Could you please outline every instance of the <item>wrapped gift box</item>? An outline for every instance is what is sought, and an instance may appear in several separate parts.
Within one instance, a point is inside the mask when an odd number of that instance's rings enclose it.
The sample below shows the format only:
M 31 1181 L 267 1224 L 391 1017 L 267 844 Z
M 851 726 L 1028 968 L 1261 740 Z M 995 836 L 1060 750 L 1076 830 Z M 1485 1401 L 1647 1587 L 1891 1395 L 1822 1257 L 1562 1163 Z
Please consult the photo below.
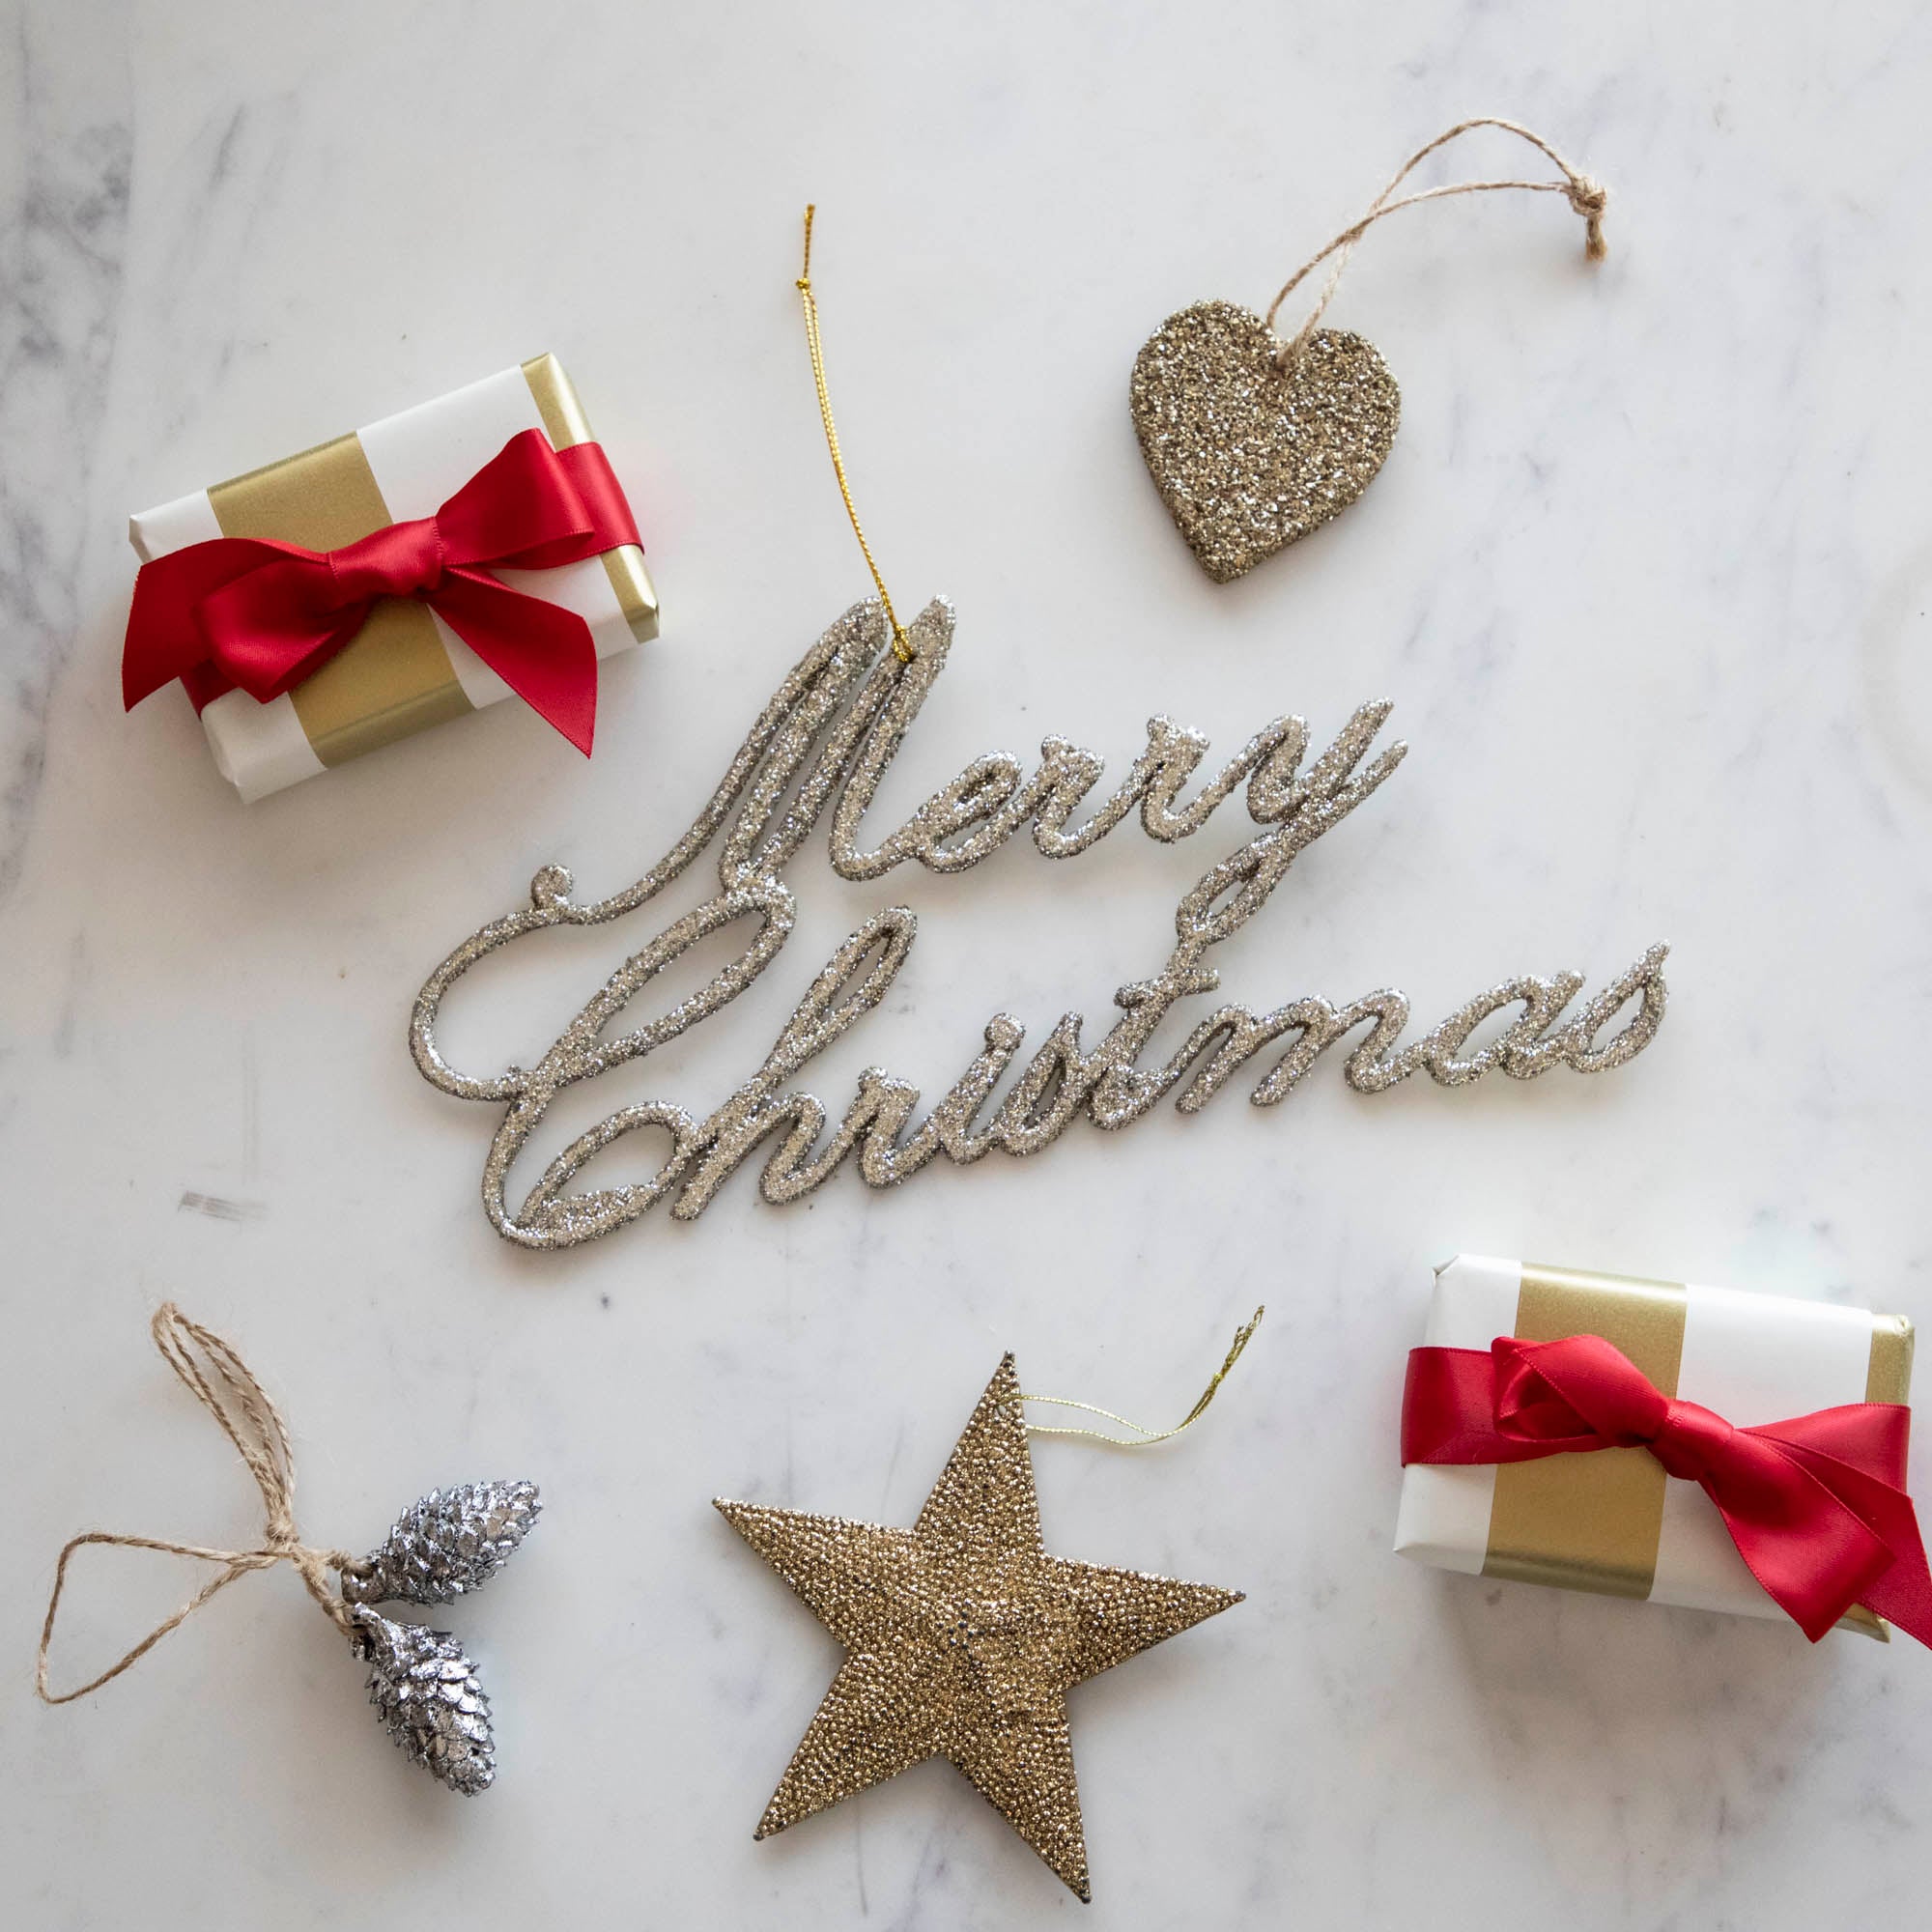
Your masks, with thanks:
M 1702 1405 L 1743 1429 L 1852 1403 L 1907 1403 L 1914 1335 L 1908 1319 L 1832 1304 L 1580 1272 L 1463 1255 L 1438 1268 L 1425 1345 L 1485 1350 L 1498 1335 L 1539 1342 L 1590 1333 L 1611 1342 L 1666 1395 Z M 1635 1446 L 1503 1464 L 1412 1464 L 1404 1472 L 1396 1550 L 1435 1567 L 1687 1606 L 1777 1619 L 1784 1614 L 1747 1570 L 1712 1500 L 1694 1482 L 1671 1479 L 1649 1451 Z M 1883 1621 L 1860 1607 L 1841 1624 L 1883 1636 Z
M 131 518 L 129 538 L 144 562 L 218 536 L 267 538 L 329 552 L 404 520 L 430 515 L 521 431 L 542 430 L 557 450 L 592 440 L 585 414 L 559 361 L 546 355 L 314 448 Z M 412 598 L 381 599 L 354 640 L 302 683 L 265 703 L 237 689 L 208 702 L 201 715 L 216 765 L 245 800 L 257 799 L 414 732 L 511 696 L 509 688 L 428 606 Z M 574 611 L 585 620 L 600 659 L 658 636 L 658 605 L 641 551 L 628 544 L 551 570 L 498 572 L 504 582 Z

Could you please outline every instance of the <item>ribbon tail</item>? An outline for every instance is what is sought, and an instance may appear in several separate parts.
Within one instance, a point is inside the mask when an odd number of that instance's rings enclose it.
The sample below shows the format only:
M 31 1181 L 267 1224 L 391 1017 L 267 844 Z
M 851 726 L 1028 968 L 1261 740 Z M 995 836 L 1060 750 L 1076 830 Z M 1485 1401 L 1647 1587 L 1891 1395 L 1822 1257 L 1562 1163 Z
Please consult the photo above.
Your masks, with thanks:
M 173 617 L 177 603 L 149 573 L 152 566 L 144 565 L 137 575 L 126 631 L 122 669 L 124 709 L 129 710 L 189 668 L 203 652 L 199 638 L 190 628 L 184 639 Z
M 1922 1541 L 1918 1539 L 1915 1518 L 1912 1547 L 1898 1551 L 1893 1564 L 1868 1588 L 1861 1600 L 1866 1606 L 1928 1648 L 1932 1648 L 1932 1574 Z
M 1747 1429 L 1736 1432 L 1723 1458 L 1697 1479 L 1719 1511 L 1743 1561 L 1765 1591 L 1813 1642 L 1819 1641 L 1856 1605 L 1863 1601 L 1901 1553 L 1863 1489 L 1885 1489 L 1850 1466 Z
M 597 690 L 597 655 L 588 626 L 579 613 L 516 590 L 482 572 L 465 569 L 450 572 L 429 601 L 435 611 L 517 695 L 586 756 L 592 752 Z
M 1891 1559 L 1853 1599 L 1913 1637 L 1932 1648 L 1932 1571 L 1911 1496 L 1879 1476 L 1804 1443 L 1780 1436 L 1780 1446 L 1821 1483 L 1882 1543 Z

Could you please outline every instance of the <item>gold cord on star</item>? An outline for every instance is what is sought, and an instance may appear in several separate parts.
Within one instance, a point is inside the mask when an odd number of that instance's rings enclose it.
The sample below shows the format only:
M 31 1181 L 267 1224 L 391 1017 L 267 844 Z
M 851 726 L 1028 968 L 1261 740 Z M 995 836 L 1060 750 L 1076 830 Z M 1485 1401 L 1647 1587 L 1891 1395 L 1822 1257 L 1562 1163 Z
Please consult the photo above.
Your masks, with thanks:
M 807 205 L 804 223 L 804 253 L 802 273 L 795 283 L 802 299 L 809 350 L 826 440 L 848 519 L 873 581 L 890 628 L 894 652 L 904 663 L 911 664 L 915 654 L 904 627 L 898 619 L 860 521 L 848 482 L 832 409 L 824 364 L 818 309 L 810 278 L 810 251 L 815 205 Z
M 1220 1386 L 1247 1346 L 1264 1315 L 1264 1304 L 1236 1332 L 1225 1359 L 1183 1420 L 1171 1428 L 1157 1432 L 1112 1411 L 1085 1402 L 1035 1394 L 1015 1394 L 1010 1400 L 1019 1405 L 1030 1403 L 1082 1411 L 1100 1417 L 1133 1433 L 1124 1438 L 1081 1426 L 1053 1426 L 1026 1423 L 1029 1435 L 1082 1437 L 1118 1447 L 1142 1448 L 1174 1438 L 1193 1425 L 1207 1411 Z

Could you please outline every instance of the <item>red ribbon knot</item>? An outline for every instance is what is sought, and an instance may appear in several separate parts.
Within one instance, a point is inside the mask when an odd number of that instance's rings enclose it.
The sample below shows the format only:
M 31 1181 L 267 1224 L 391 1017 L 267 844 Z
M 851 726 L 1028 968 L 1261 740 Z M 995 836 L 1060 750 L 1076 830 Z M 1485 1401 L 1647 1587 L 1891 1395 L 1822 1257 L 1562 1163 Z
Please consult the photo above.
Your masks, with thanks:
M 1910 1412 L 1903 1405 L 1853 1404 L 1745 1429 L 1696 1403 L 1667 1397 L 1624 1354 L 1602 1337 L 1585 1335 L 1540 1343 L 1498 1336 L 1488 1350 L 1424 1348 L 1410 1351 L 1402 1420 L 1402 1462 L 1441 1464 L 1503 1463 L 1616 1447 L 1643 1447 L 1674 1477 L 1698 1483 L 1715 1503 L 1742 1557 L 1768 1594 L 1815 1640 L 1860 1603 L 1924 1643 L 1932 1644 L 1932 1574 L 1905 1482 Z
M 1669 1403 L 1658 1434 L 1645 1444 L 1670 1476 L 1700 1483 L 1726 1465 L 1740 1453 L 1732 1441 L 1738 1433 L 1722 1416 L 1695 1403 L 1674 1400 Z
M 262 539 L 222 537 L 187 547 L 141 566 L 124 650 L 124 697 L 128 708 L 168 682 L 181 679 L 198 708 L 238 687 L 264 703 L 305 679 L 358 634 L 380 597 L 421 598 L 510 687 L 586 754 L 592 747 L 596 696 L 596 650 L 587 625 L 580 614 L 501 582 L 494 569 L 550 570 L 639 540 L 628 504 L 600 446 L 588 441 L 556 451 L 539 429 L 519 433 L 431 516 L 379 528 L 330 553 Z
M 1495 1401 L 1498 1432 L 1524 1442 L 1548 1439 L 1551 1428 L 1565 1435 L 1575 1433 L 1579 1423 L 1608 1446 L 1647 1448 L 1671 1476 L 1699 1482 L 1715 1468 L 1723 1467 L 1736 1431 L 1726 1419 L 1699 1404 L 1666 1397 L 1607 1343 L 1599 1374 L 1567 1378 L 1567 1400 L 1518 1345 L 1501 1371 Z M 1573 1338 L 1593 1343 L 1601 1338 Z
M 385 595 L 407 596 L 436 588 L 445 573 L 445 553 L 437 518 L 431 517 L 391 526 L 328 554 L 339 607 Z

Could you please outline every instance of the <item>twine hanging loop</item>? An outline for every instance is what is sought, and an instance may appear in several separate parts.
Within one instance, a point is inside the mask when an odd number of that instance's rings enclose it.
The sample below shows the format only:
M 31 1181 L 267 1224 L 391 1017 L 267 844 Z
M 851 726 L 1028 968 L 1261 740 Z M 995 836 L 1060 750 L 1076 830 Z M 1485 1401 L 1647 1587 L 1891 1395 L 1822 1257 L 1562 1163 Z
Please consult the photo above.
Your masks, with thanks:
M 1276 354 L 1277 366 L 1285 370 L 1297 360 L 1327 308 L 1357 242 L 1374 223 L 1398 211 L 1424 203 L 1467 194 L 1510 190 L 1562 194 L 1573 211 L 1585 222 L 1585 255 L 1593 263 L 1608 254 L 1603 226 L 1609 191 L 1600 183 L 1571 164 L 1551 144 L 1525 127 L 1503 118 L 1484 116 L 1463 121 L 1424 145 L 1404 163 L 1360 219 L 1339 233 L 1298 268 L 1280 288 L 1264 320 L 1271 331 L 1284 301 L 1316 267 L 1332 255 L 1339 256 L 1313 309 L 1291 339 Z M 1562 178 L 1556 181 L 1489 180 L 1450 184 L 1397 196 L 1395 191 L 1426 157 L 1468 131 L 1492 127 L 1516 135 L 1539 150 L 1550 160 Z

